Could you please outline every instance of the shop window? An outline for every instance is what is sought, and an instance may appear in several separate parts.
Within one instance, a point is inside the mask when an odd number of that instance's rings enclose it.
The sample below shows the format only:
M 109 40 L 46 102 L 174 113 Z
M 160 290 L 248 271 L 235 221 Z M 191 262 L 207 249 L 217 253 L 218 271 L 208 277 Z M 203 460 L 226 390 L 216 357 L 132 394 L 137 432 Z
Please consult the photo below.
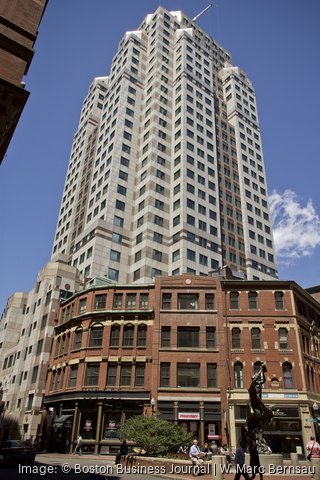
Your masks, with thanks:
M 239 292 L 233 291 L 231 291 L 230 294 L 230 308 L 233 309 L 239 309 Z
M 69 375 L 68 388 L 74 388 L 76 387 L 78 370 L 78 365 L 72 365 L 69 371 L 70 372 Z
M 253 292 L 253 291 L 248 293 L 248 297 L 249 309 L 258 309 L 258 296 L 257 292 Z
M 104 309 L 106 308 L 106 304 L 107 296 L 106 294 L 102 294 L 100 295 L 96 295 L 94 301 L 94 309 L 96 310 L 100 309 Z
M 177 332 L 177 345 L 179 349 L 179 347 L 186 348 L 199 348 L 199 334 L 200 330 L 199 327 L 178 327 Z
M 161 347 L 170 347 L 171 341 L 171 327 L 168 327 L 166 326 L 161 328 Z
M 241 347 L 241 329 L 237 327 L 233 327 L 235 328 L 232 328 L 232 349 L 240 349 Z
M 177 387 L 200 387 L 200 363 L 177 363 Z
M 212 388 L 217 387 L 217 364 L 213 363 L 209 363 L 208 365 L 207 363 L 207 386 L 208 388 Z
M 288 341 L 288 330 L 285 328 L 279 328 L 278 332 L 279 340 L 279 348 L 282 349 L 287 349 L 289 348 Z
M 137 343 L 137 347 L 146 347 L 147 339 L 147 327 L 144 325 L 139 325 L 138 328 Z
M 234 365 L 234 382 L 235 388 L 243 388 L 243 364 L 240 362 L 236 362 Z
M 131 385 L 131 381 L 132 365 L 130 364 L 123 364 L 121 365 L 120 384 L 122 386 L 129 386 Z
M 282 366 L 283 380 L 283 386 L 285 389 L 289 389 L 294 388 L 293 375 L 292 366 L 289 362 L 285 362 Z
M 110 342 L 109 346 L 112 347 L 117 347 L 119 346 L 120 336 L 120 326 L 118 325 L 114 325 L 111 327 L 110 338 Z
M 261 347 L 261 332 L 259 328 L 252 328 L 251 331 L 251 348 L 254 349 L 260 349 Z
M 169 293 L 163 293 L 162 298 L 162 309 L 169 310 L 171 309 L 171 294 Z
M 178 294 L 178 309 L 192 310 L 196 310 L 198 309 L 199 299 L 199 295 L 197 294 Z
M 74 334 L 73 347 L 74 350 L 80 349 L 82 344 L 82 333 L 83 333 L 82 329 L 77 329 Z
M 206 348 L 208 349 L 212 349 L 216 347 L 216 334 L 215 336 L 216 331 L 215 327 L 207 327 L 206 330 Z
M 128 325 L 124 327 L 123 338 L 123 342 L 122 346 L 125 347 L 133 347 L 134 335 L 134 328 L 132 325 Z
M 136 364 L 135 371 L 135 386 L 140 386 L 140 387 L 144 386 L 145 368 L 145 364 Z
M 275 303 L 275 307 L 277 310 L 281 310 L 285 308 L 284 305 L 284 296 L 283 292 L 278 291 L 274 293 Z
M 205 297 L 205 309 L 208 310 L 213 310 L 215 308 L 214 295 L 215 294 L 206 294 Z
M 107 376 L 107 380 L 106 382 L 107 386 L 115 386 L 116 384 L 117 366 L 117 364 L 109 363 L 108 364 Z
M 99 374 L 100 364 L 88 363 L 87 366 L 86 370 L 85 385 L 88 386 L 98 386 L 99 382 Z
M 170 363 L 160 363 L 160 387 L 165 387 L 170 386 Z
M 103 342 L 103 327 L 92 327 L 90 331 L 89 347 L 101 347 Z

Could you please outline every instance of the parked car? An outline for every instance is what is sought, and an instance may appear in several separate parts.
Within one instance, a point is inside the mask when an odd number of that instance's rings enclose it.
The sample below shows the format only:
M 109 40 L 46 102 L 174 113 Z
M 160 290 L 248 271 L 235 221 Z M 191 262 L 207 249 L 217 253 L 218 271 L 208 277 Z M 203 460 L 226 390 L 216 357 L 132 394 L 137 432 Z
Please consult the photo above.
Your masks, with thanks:
M 2 459 L 4 464 L 8 465 L 9 464 L 20 464 L 18 463 L 24 464 L 33 465 L 35 460 L 36 452 L 36 448 L 29 443 L 18 440 L 9 440 L 4 443 L 1 448 Z

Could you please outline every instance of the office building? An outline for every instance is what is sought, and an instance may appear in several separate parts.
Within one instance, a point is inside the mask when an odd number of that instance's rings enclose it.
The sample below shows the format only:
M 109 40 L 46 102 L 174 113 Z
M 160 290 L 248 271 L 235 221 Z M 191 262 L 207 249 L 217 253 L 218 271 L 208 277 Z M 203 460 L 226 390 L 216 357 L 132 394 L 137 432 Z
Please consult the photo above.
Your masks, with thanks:
M 160 7 L 154 14 L 147 15 L 137 30 L 126 32 L 112 61 L 109 76 L 96 78 L 91 85 L 82 108 L 78 129 L 74 137 L 51 258 L 60 253 L 67 255 L 70 263 L 88 278 L 107 275 L 110 280 L 122 283 L 146 283 L 161 275 L 196 274 L 205 275 L 226 265 L 246 279 L 277 279 L 277 274 L 265 172 L 255 94 L 252 84 L 241 68 L 232 66 L 230 54 L 181 11 L 169 12 Z

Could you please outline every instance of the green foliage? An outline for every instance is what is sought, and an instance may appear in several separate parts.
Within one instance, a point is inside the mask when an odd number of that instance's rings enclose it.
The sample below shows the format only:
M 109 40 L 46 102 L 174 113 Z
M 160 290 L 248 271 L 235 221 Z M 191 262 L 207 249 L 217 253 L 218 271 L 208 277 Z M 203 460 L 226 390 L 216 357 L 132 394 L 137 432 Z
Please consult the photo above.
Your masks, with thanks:
M 192 443 L 193 438 L 193 434 L 186 432 L 184 428 L 173 423 L 155 417 L 141 416 L 136 416 L 127 420 L 121 429 L 121 436 L 136 443 L 138 447 L 146 450 L 148 456 L 163 456 L 171 452 L 176 453 L 180 445 L 188 445 Z

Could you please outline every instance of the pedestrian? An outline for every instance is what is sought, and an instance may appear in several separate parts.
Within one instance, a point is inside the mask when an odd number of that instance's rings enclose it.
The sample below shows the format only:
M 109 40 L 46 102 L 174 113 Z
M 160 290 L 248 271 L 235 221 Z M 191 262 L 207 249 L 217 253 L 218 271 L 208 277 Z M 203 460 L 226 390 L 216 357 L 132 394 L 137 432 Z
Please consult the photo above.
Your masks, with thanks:
M 120 447 L 119 451 L 116 456 L 115 461 L 115 465 L 121 464 L 121 458 L 122 456 L 126 456 L 128 453 L 128 446 L 126 440 L 124 439 Z
M 211 450 L 213 455 L 216 455 L 218 452 L 218 447 L 217 443 L 213 440 L 211 444 Z
M 194 465 L 202 465 L 203 463 L 203 458 L 202 460 L 203 453 L 202 455 L 198 445 L 198 441 L 195 439 L 193 442 L 192 446 L 190 448 L 189 452 L 189 456 L 191 460 Z
M 75 448 L 73 454 L 75 454 L 79 449 L 79 453 L 81 456 L 82 452 L 82 447 L 81 449 L 82 443 L 82 437 L 80 434 L 77 439 Z
M 242 441 L 241 441 L 239 446 L 236 451 L 235 457 L 236 469 L 236 474 L 234 478 L 234 480 L 239 480 L 242 474 L 246 480 L 250 480 L 249 474 L 248 474 L 246 465 L 245 464 L 245 458 L 246 444 Z
M 205 443 L 203 448 L 201 450 L 202 453 L 204 453 L 206 461 L 207 460 L 211 460 L 212 458 L 213 453 L 211 447 L 208 443 Z
M 230 452 L 228 448 L 227 444 L 223 444 L 221 448 L 220 449 L 220 454 L 225 456 L 226 458 L 226 462 L 227 464 L 231 464 L 231 459 Z
M 309 453 L 307 457 L 307 459 L 311 461 L 311 458 L 320 458 L 320 446 L 313 436 L 311 436 L 310 440 L 307 444 L 306 449 Z
M 255 441 L 252 441 L 250 447 L 249 446 L 250 461 L 250 465 L 252 474 L 250 478 L 250 480 L 254 479 L 256 475 L 256 473 L 259 473 L 260 479 L 261 480 L 263 480 L 263 475 L 260 468 L 260 461 L 259 454 L 257 449 L 257 445 Z

